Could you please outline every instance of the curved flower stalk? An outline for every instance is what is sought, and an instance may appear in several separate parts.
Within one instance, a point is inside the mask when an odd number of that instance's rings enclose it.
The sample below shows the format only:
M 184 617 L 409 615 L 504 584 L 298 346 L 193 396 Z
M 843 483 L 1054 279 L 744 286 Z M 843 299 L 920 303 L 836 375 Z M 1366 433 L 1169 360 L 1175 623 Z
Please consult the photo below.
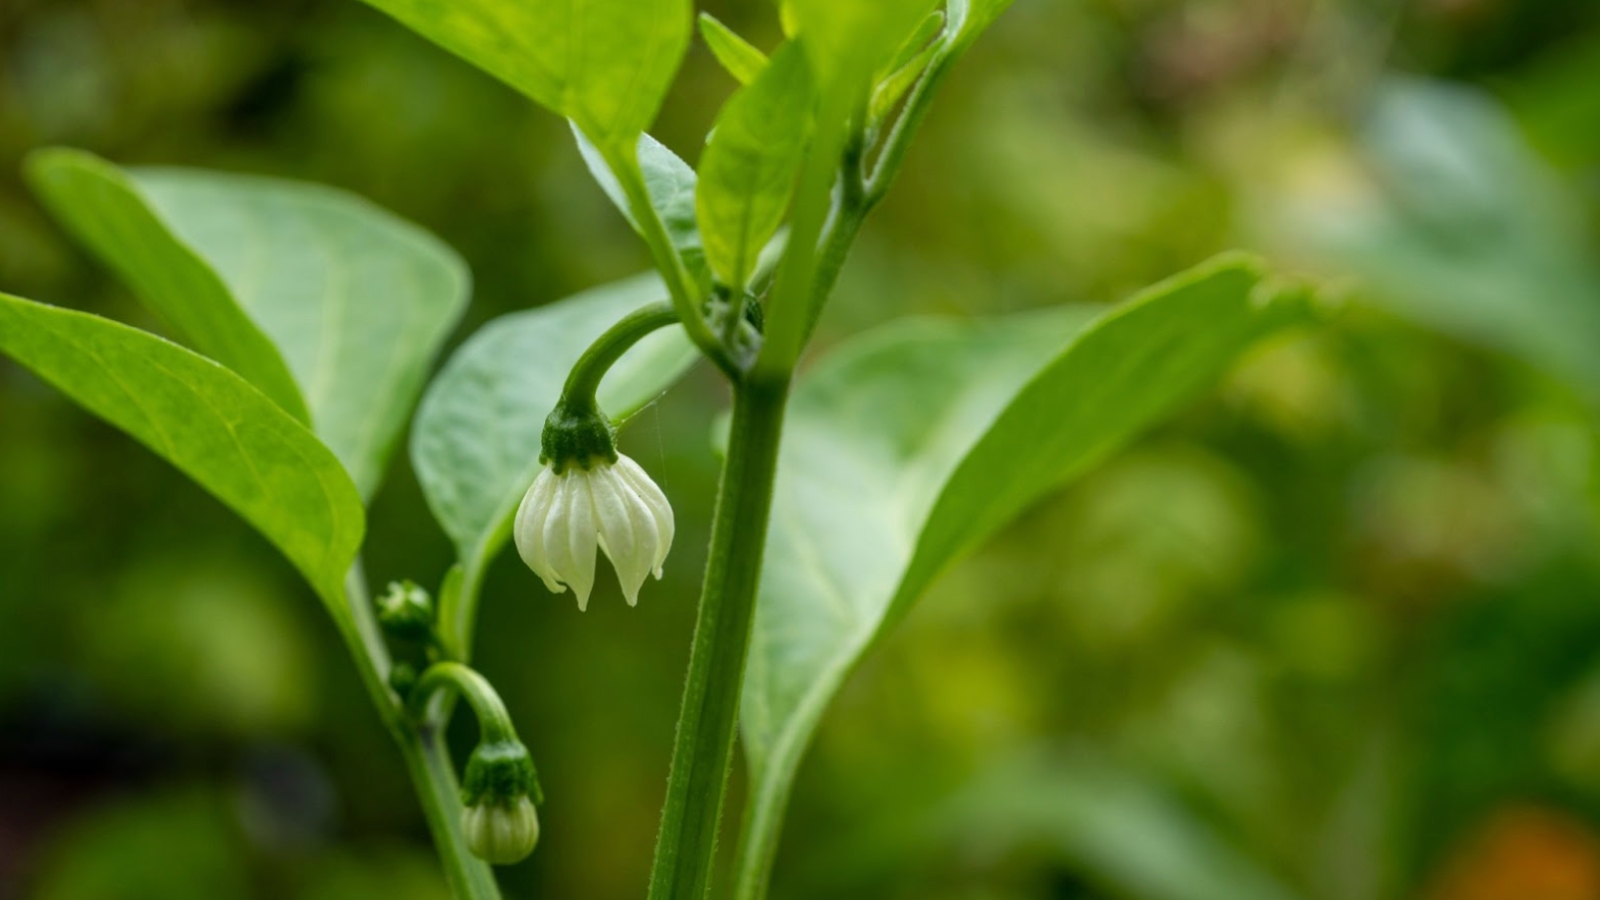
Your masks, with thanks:
M 553 593 L 561 593 L 571 586 L 581 610 L 585 610 L 594 584 L 597 545 L 613 563 L 629 606 L 636 605 L 640 588 L 652 572 L 659 579 L 676 530 L 672 509 L 663 492 L 634 460 L 618 453 L 613 461 L 594 458 L 589 466 L 549 464 L 541 470 L 521 502 L 515 521 L 514 537 L 520 556 Z

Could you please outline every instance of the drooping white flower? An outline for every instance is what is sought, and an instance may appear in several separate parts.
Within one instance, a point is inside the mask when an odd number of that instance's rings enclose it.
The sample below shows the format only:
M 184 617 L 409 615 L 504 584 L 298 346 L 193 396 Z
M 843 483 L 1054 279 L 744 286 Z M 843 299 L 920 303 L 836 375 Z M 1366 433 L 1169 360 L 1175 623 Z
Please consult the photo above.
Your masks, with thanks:
M 548 465 L 540 471 L 522 501 L 515 520 L 514 537 L 520 556 L 553 593 L 572 587 L 581 611 L 586 608 L 594 583 L 597 546 L 611 559 L 629 605 L 636 605 L 639 590 L 652 572 L 659 579 L 676 529 L 672 510 L 663 492 L 631 458 L 619 454 L 614 464 L 598 458 L 587 469 L 571 463 L 560 472 Z

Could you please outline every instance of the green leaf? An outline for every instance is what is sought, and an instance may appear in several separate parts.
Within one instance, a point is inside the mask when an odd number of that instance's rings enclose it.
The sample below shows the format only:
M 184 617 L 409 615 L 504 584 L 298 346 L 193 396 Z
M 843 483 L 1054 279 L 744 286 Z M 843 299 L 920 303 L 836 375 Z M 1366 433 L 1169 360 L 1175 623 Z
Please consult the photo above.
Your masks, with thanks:
M 133 436 L 237 512 L 280 549 L 315 588 L 340 622 L 350 628 L 351 615 L 344 603 L 342 585 L 361 542 L 365 525 L 361 498 L 337 459 L 302 425 L 235 373 L 212 361 L 148 333 L 84 313 L 51 307 L 0 293 L 0 349 L 90 411 Z
M 869 3 L 856 0 L 783 0 L 785 22 L 806 47 L 820 82 L 829 90 L 866 90 L 866 80 L 890 61 L 937 5 L 933 0 L 875 0 Z
M 1066 864 L 1116 895 L 1154 900 L 1292 900 L 1296 896 L 1257 863 L 1231 845 L 1209 824 L 1153 783 L 1106 760 L 1084 753 L 1030 753 L 998 762 L 956 797 L 939 819 L 940 843 L 983 848 L 985 857 L 1001 857 L 1008 848 L 1048 847 Z
M 174 169 L 123 170 L 78 151 L 48 151 L 30 161 L 30 176 L 53 208 L 96 253 L 109 261 L 144 300 L 176 325 L 197 349 L 234 369 L 277 399 L 228 348 L 232 334 L 262 341 L 274 365 L 285 366 L 292 406 L 279 402 L 309 424 L 344 463 L 365 498 L 375 491 L 438 350 L 466 307 L 470 278 L 458 256 L 432 236 L 353 195 L 325 187 L 271 179 Z
M 637 151 L 638 160 L 650 198 L 673 244 L 692 276 L 703 283 L 710 280 L 695 208 L 696 172 L 671 150 L 649 135 L 640 135 Z M 630 206 L 625 192 L 601 152 L 574 124 L 573 132 L 583 159 L 591 174 L 604 192 L 637 233 L 644 234 Z
M 1525 142 L 1511 118 L 1489 98 L 1465 88 L 1415 81 L 1393 81 L 1381 91 L 1363 137 L 1364 151 L 1383 188 L 1365 204 L 1328 204 L 1319 197 L 1291 212 L 1291 227 L 1325 257 L 1367 279 L 1379 301 L 1404 315 L 1472 342 L 1513 353 L 1574 383 L 1600 401 L 1600 274 L 1582 204 Z
M 38 151 L 27 160 L 26 174 L 31 186 L 54 215 L 192 346 L 243 376 L 295 418 L 310 422 L 305 402 L 279 350 L 234 299 L 221 279 L 192 248 L 179 241 L 159 218 L 133 182 L 117 167 L 91 154 L 66 148 Z
M 474 582 L 505 540 L 517 505 L 539 468 L 540 439 L 544 421 L 554 407 L 572 365 L 596 338 L 623 316 L 665 296 L 665 289 L 656 276 L 641 276 L 586 292 L 547 306 L 502 317 L 486 325 L 460 348 L 431 386 L 420 407 L 411 442 L 411 457 L 432 511 L 455 544 L 469 584 Z M 680 328 L 671 328 L 640 341 L 608 374 L 599 394 L 600 405 L 614 418 L 624 418 L 658 397 L 698 356 Z
M 169 169 L 134 170 L 133 180 L 174 235 L 211 263 L 240 303 L 281 348 L 310 408 L 313 428 L 342 461 L 365 498 L 375 492 L 440 347 L 456 325 L 470 298 L 470 274 L 455 253 L 431 235 L 352 194 L 320 186 L 272 179 Z
M 365 0 L 417 32 L 522 92 L 549 110 L 575 121 L 596 144 L 608 149 L 629 146 L 653 121 L 686 52 L 692 31 L 691 0 L 392 0 Z
M 706 11 L 699 14 L 699 24 L 701 36 L 716 59 L 742 86 L 751 84 L 767 64 L 768 60 L 765 54 Z
M 949 0 L 948 13 L 957 33 L 957 43 L 963 46 L 969 45 L 1010 7 L 1015 0 Z
M 814 107 L 813 82 L 806 56 L 798 44 L 788 43 L 780 48 L 755 82 L 735 94 L 721 112 L 701 163 L 696 205 L 707 258 L 714 273 L 728 286 L 744 287 L 755 268 L 760 253 L 782 223 L 795 188 L 796 177 L 804 158 Z
M 741 711 L 741 724 L 754 785 L 741 854 L 740 897 L 757 896 L 775 842 L 781 811 L 803 751 L 830 698 L 877 637 L 946 567 L 1044 493 L 1081 472 L 1219 375 L 1238 353 L 1266 332 L 1298 317 L 1298 303 L 1263 304 L 1272 294 L 1255 263 L 1223 257 L 1154 287 L 1091 324 L 1083 308 L 1068 308 L 985 323 L 909 322 L 862 337 L 824 360 L 797 388 L 791 403 Z

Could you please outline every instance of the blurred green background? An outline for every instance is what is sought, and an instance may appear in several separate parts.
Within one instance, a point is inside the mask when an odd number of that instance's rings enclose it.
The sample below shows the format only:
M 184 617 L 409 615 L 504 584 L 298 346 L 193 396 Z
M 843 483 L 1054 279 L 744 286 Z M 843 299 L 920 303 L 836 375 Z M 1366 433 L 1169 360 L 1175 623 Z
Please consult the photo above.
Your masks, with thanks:
M 892 197 L 867 228 L 824 326 L 821 344 L 904 313 L 974 315 L 1121 296 L 1221 249 L 1241 245 L 1329 284 L 1329 323 L 1261 346 L 1212 394 L 1019 522 L 947 577 L 848 685 L 800 775 L 773 896 L 949 900 L 1581 900 L 1600 897 L 1600 527 L 1600 2 L 1574 0 L 1020 0 L 952 78 Z M 446 896 L 401 766 L 318 604 L 262 539 L 165 464 L 0 359 L 0 900 L 432 899 Z M 467 257 L 477 278 L 474 304 L 458 339 L 489 319 L 644 269 L 646 254 L 586 175 L 563 124 L 353 0 L 0 0 L 0 286 L 10 292 L 160 327 L 51 223 L 17 177 L 29 149 L 67 143 L 127 164 L 191 165 L 323 181 L 356 191 L 435 231 Z M 682 530 L 665 580 L 630 611 L 608 578 L 585 615 L 506 555 L 488 582 L 480 664 L 505 694 L 548 788 L 541 849 L 502 876 L 510 897 L 642 897 L 687 649 L 715 470 L 708 431 L 725 398 L 703 371 L 635 421 L 624 441 L 673 497 Z M 373 581 L 440 578 L 451 555 L 403 462 L 376 500 L 368 562 Z M 691 161 L 731 81 L 697 45 L 655 133 Z M 722 0 L 704 6 L 767 48 L 779 38 L 769 3 Z

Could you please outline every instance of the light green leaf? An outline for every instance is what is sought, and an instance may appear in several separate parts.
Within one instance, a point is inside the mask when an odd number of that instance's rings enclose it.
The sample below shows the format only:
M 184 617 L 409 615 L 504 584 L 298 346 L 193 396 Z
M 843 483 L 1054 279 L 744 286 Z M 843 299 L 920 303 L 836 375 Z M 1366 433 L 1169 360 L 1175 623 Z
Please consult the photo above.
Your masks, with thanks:
M 685 0 L 365 0 L 417 32 L 506 83 L 553 112 L 574 120 L 595 143 L 609 149 L 630 146 L 654 119 L 686 51 L 692 30 L 692 2 Z
M 373 494 L 440 345 L 454 327 L 468 300 L 470 276 L 454 252 L 430 235 L 355 196 L 325 187 L 272 179 L 173 169 L 122 170 L 93 156 L 75 151 L 49 151 L 30 162 L 31 178 L 50 203 L 96 253 L 109 261 L 151 307 L 175 322 L 195 347 L 263 386 L 226 351 L 229 334 L 246 334 L 264 342 L 274 364 L 286 367 L 293 407 L 343 462 L 364 496 Z
M 505 541 L 517 504 L 538 470 L 543 422 L 555 405 L 571 367 L 594 340 L 625 315 L 667 295 L 656 276 L 642 276 L 589 291 L 554 304 L 498 318 L 463 344 L 429 389 L 420 408 L 411 441 L 412 459 L 432 512 L 456 545 L 468 584 L 475 584 L 482 570 Z M 599 394 L 600 406 L 615 419 L 626 417 L 659 396 L 698 356 L 679 327 L 653 334 L 637 345 L 609 372 Z
M 53 214 L 82 242 L 110 267 L 189 344 L 243 376 L 295 418 L 310 422 L 307 406 L 279 350 L 235 300 L 213 269 L 190 247 L 178 240 L 158 217 L 132 181 L 117 167 L 91 154 L 69 149 L 48 149 L 30 155 L 26 167 L 27 180 Z
M 763 248 L 782 223 L 794 191 L 797 174 L 804 158 L 814 107 L 814 89 L 808 61 L 799 45 L 789 42 L 779 49 L 754 83 L 735 94 L 721 112 L 702 160 L 695 203 L 710 268 L 725 284 L 737 288 L 746 285 Z
M 216 269 L 239 302 L 282 350 L 310 408 L 313 428 L 342 461 L 365 498 L 375 492 L 437 353 L 465 310 L 470 294 L 470 274 L 455 253 L 431 235 L 354 195 L 320 186 L 273 179 L 169 169 L 145 169 L 132 172 L 133 180 L 177 238 L 198 251 Z
M 1365 152 L 1383 190 L 1363 205 L 1329 204 L 1317 198 L 1290 212 L 1291 227 L 1329 260 L 1366 278 L 1380 302 L 1409 317 L 1477 343 L 1515 354 L 1572 382 L 1600 401 L 1600 272 L 1582 205 L 1528 145 L 1508 114 L 1487 97 L 1463 87 L 1395 80 L 1382 89 L 1362 138 Z
M 948 13 L 958 35 L 957 42 L 963 46 L 969 45 L 1011 6 L 1014 0 L 949 0 Z
M 640 135 L 637 151 L 638 160 L 652 204 L 657 211 L 670 238 L 689 271 L 698 281 L 709 283 L 709 274 L 695 208 L 696 172 L 671 150 L 649 135 Z M 573 132 L 583 159 L 594 179 L 636 232 L 643 233 L 627 200 L 625 192 L 600 151 L 574 124 Z
M 337 459 L 305 428 L 255 388 L 223 366 L 155 336 L 105 319 L 0 294 L 0 349 L 90 411 L 131 435 L 212 493 L 275 544 L 317 590 L 337 619 L 348 628 L 351 620 L 341 587 L 364 534 L 364 513 L 359 495 Z
M 1261 304 L 1271 296 L 1255 263 L 1224 257 L 1161 284 L 1090 324 L 1086 310 L 1070 308 L 987 323 L 911 322 L 865 336 L 827 358 L 797 387 L 790 409 L 741 711 L 742 732 L 752 772 L 752 799 L 741 852 L 740 897 L 755 896 L 771 857 L 783 806 L 803 751 L 828 702 L 872 642 L 948 565 L 1047 491 L 1078 474 L 1217 376 L 1238 353 L 1266 332 L 1296 318 L 1299 304 Z
M 819 81 L 828 90 L 866 90 L 865 80 L 887 64 L 937 5 L 933 0 L 878 0 L 868 3 L 857 0 L 784 0 L 782 8 L 786 24 L 807 48 Z
M 703 39 L 719 63 L 742 85 L 750 85 L 769 61 L 765 54 L 707 12 L 701 12 L 699 18 L 700 31 Z
M 1035 753 L 1005 760 L 992 767 L 953 800 L 938 822 L 943 843 L 982 848 L 985 856 L 998 856 L 1011 847 L 1048 847 L 1076 872 L 1117 895 L 1153 900 L 1292 900 L 1296 896 L 1263 868 L 1226 841 L 1213 827 L 1151 782 L 1106 760 L 1081 753 Z

